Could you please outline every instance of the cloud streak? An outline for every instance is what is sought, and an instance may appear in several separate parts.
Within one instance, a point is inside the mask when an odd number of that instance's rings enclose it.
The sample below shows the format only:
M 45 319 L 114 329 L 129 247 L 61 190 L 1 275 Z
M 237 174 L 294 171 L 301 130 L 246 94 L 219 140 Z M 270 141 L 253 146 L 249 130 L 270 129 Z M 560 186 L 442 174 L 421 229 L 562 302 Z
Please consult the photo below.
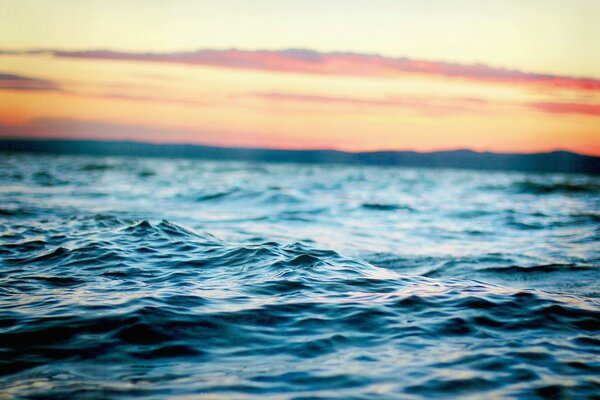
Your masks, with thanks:
M 542 111 L 547 113 L 560 114 L 580 114 L 594 116 L 600 116 L 600 105 L 592 104 L 573 103 L 555 102 L 538 102 L 529 104 L 531 107 Z
M 600 91 L 600 80 L 591 78 L 543 74 L 489 66 L 485 64 L 464 64 L 407 58 L 405 57 L 395 58 L 374 54 L 343 52 L 320 52 L 306 49 L 268 50 L 253 51 L 233 49 L 222 50 L 216 49 L 202 49 L 191 52 L 151 53 L 137 53 L 106 50 L 72 51 L 50 50 L 10 51 L 0 52 L 5 55 L 26 54 L 48 54 L 55 57 L 164 63 L 169 63 L 264 71 L 326 75 L 385 77 L 396 77 L 406 75 L 419 75 L 518 85 L 525 85 L 586 91 Z
M 457 113 L 479 113 L 483 112 L 508 111 L 516 109 L 530 109 L 550 114 L 576 114 L 594 117 L 600 117 L 600 105 L 596 104 L 567 102 L 517 102 L 495 101 L 479 97 L 454 97 L 392 96 L 368 98 L 362 97 L 335 96 L 301 93 L 273 92 L 253 92 L 236 95 L 228 100 L 249 98 L 279 103 L 300 103 L 339 106 L 350 108 L 368 109 L 391 108 L 412 110 L 426 115 L 439 116 L 449 115 Z M 63 89 L 60 83 L 26 76 L 0 72 L 0 90 L 32 91 L 51 92 L 57 91 L 67 95 L 106 99 L 140 102 L 155 102 L 193 106 L 209 106 L 217 104 L 211 101 L 187 98 L 179 98 L 158 96 L 142 96 L 116 92 L 88 93 Z M 44 128 L 52 130 L 54 126 L 46 126 Z
M 0 73 L 0 90 L 34 91 L 60 91 L 62 90 L 59 84 L 51 81 L 7 73 Z
M 472 97 L 436 97 L 402 96 L 379 98 L 340 97 L 291 93 L 269 92 L 252 93 L 254 97 L 270 101 L 294 102 L 338 105 L 352 107 L 389 107 L 414 110 L 424 114 L 435 115 L 450 115 L 461 112 L 472 113 L 506 111 L 513 111 L 517 109 L 529 109 L 554 114 L 577 114 L 600 117 L 600 105 L 580 103 L 556 102 L 524 102 L 492 101 L 484 98 Z
M 369 98 L 343 97 L 316 95 L 273 92 L 260 92 L 252 94 L 252 96 L 268 101 L 285 102 L 295 102 L 338 105 L 352 107 L 376 107 L 374 108 L 385 107 L 411 109 L 424 114 L 435 115 L 445 115 L 460 112 L 479 112 L 486 111 L 490 104 L 488 100 L 480 98 L 460 97 L 437 98 L 414 96 L 390 96 L 382 98 Z

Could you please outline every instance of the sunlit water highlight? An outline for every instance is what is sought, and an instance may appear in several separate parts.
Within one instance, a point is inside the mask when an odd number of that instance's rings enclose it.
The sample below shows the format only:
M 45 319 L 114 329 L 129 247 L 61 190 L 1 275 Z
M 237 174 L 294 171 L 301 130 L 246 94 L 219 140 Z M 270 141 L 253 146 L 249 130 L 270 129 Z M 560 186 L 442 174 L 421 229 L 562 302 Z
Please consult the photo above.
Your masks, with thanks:
M 55 398 L 359 398 L 505 397 L 516 398 L 592 398 L 600 392 L 600 212 L 600 178 L 596 176 L 334 166 L 0 154 L 0 397 Z

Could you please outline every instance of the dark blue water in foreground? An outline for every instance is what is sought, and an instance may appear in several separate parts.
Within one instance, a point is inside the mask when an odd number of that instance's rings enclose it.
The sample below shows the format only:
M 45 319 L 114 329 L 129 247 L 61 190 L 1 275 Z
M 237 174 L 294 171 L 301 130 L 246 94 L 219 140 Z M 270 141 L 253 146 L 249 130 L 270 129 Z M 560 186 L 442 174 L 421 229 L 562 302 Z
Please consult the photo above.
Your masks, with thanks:
M 600 177 L 591 176 L 336 166 L 311 166 L 172 160 L 12 155 L 0 154 L 0 397 L 45 398 L 310 398 L 377 399 L 400 398 L 593 398 L 600 393 Z

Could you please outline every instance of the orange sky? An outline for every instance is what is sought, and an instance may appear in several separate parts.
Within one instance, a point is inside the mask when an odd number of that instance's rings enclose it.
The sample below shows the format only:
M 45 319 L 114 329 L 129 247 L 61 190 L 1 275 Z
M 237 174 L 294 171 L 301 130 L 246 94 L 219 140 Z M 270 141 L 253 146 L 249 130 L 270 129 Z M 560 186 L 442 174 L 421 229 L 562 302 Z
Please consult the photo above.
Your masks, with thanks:
M 347 45 L 334 50 L 330 39 L 319 40 L 306 34 L 313 42 L 299 43 L 293 34 L 295 20 L 287 30 L 284 23 L 273 35 L 288 36 L 289 47 L 276 46 L 268 37 L 257 38 L 254 46 L 243 43 L 214 34 L 214 44 L 198 31 L 197 47 L 191 47 L 190 39 L 168 37 L 154 48 L 143 37 L 121 43 L 117 34 L 128 39 L 136 30 L 107 33 L 110 27 L 100 25 L 102 12 L 118 7 L 112 2 L 89 2 L 100 10 L 97 22 L 72 40 L 56 32 L 66 28 L 52 20 L 62 18 L 49 10 L 47 25 L 24 27 L 27 17 L 32 18 L 40 7 L 27 9 L 28 2 L 9 2 L 8 12 L 22 19 L 22 27 L 0 41 L 0 117 L 0 136 L 117 139 L 279 148 L 334 148 L 348 150 L 410 149 L 421 151 L 461 148 L 506 152 L 533 152 L 563 149 L 600 156 L 600 77 L 592 74 L 598 60 L 592 43 L 578 45 L 589 51 L 576 54 L 581 60 L 563 61 L 565 48 L 558 43 L 554 56 L 539 48 L 547 61 L 547 69 L 534 58 L 511 59 L 511 45 L 516 53 L 529 43 L 507 43 L 494 55 L 474 46 L 467 35 L 442 60 L 432 47 L 429 57 L 406 45 L 407 54 L 393 54 L 380 45 L 374 32 L 370 51 L 365 38 L 360 39 L 361 49 Z M 77 18 L 72 16 L 63 23 L 75 30 L 95 20 L 92 13 Z M 131 27 L 144 26 L 144 16 L 131 16 Z M 532 42 L 544 38 L 543 26 L 534 25 L 538 36 L 530 35 Z M 163 8 L 177 16 L 179 1 Z M 155 30 L 167 32 L 175 22 L 169 21 Z M 496 34 L 483 29 L 481 35 L 492 41 Z M 562 14 L 567 25 L 578 15 Z M 274 8 L 272 18 L 280 17 L 285 10 Z M 430 16 L 411 10 L 425 22 Z M 223 25 L 217 29 L 234 30 L 240 27 Z M 385 24 L 386 9 L 380 9 L 380 17 Z M 424 41 L 422 47 L 428 49 L 432 44 Z M 54 3 L 59 10 L 63 2 Z

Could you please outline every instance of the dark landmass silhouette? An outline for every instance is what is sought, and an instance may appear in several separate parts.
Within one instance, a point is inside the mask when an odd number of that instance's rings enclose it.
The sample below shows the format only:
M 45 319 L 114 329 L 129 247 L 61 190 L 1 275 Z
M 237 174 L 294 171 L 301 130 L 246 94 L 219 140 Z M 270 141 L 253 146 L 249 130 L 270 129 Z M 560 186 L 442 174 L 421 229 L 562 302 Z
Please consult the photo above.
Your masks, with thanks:
M 0 151 L 10 152 L 48 153 L 111 156 L 134 156 L 172 158 L 196 158 L 216 160 L 220 159 L 268 162 L 317 163 L 355 164 L 415 167 L 529 171 L 544 172 L 571 172 L 600 174 L 600 157 L 588 156 L 565 151 L 558 151 L 543 153 L 521 154 L 482 152 L 467 150 L 442 151 L 423 153 L 411 151 L 394 151 L 348 152 L 333 150 L 287 150 L 256 148 L 232 148 L 186 144 L 161 144 L 127 141 L 76 140 L 55 139 L 0 139 Z

